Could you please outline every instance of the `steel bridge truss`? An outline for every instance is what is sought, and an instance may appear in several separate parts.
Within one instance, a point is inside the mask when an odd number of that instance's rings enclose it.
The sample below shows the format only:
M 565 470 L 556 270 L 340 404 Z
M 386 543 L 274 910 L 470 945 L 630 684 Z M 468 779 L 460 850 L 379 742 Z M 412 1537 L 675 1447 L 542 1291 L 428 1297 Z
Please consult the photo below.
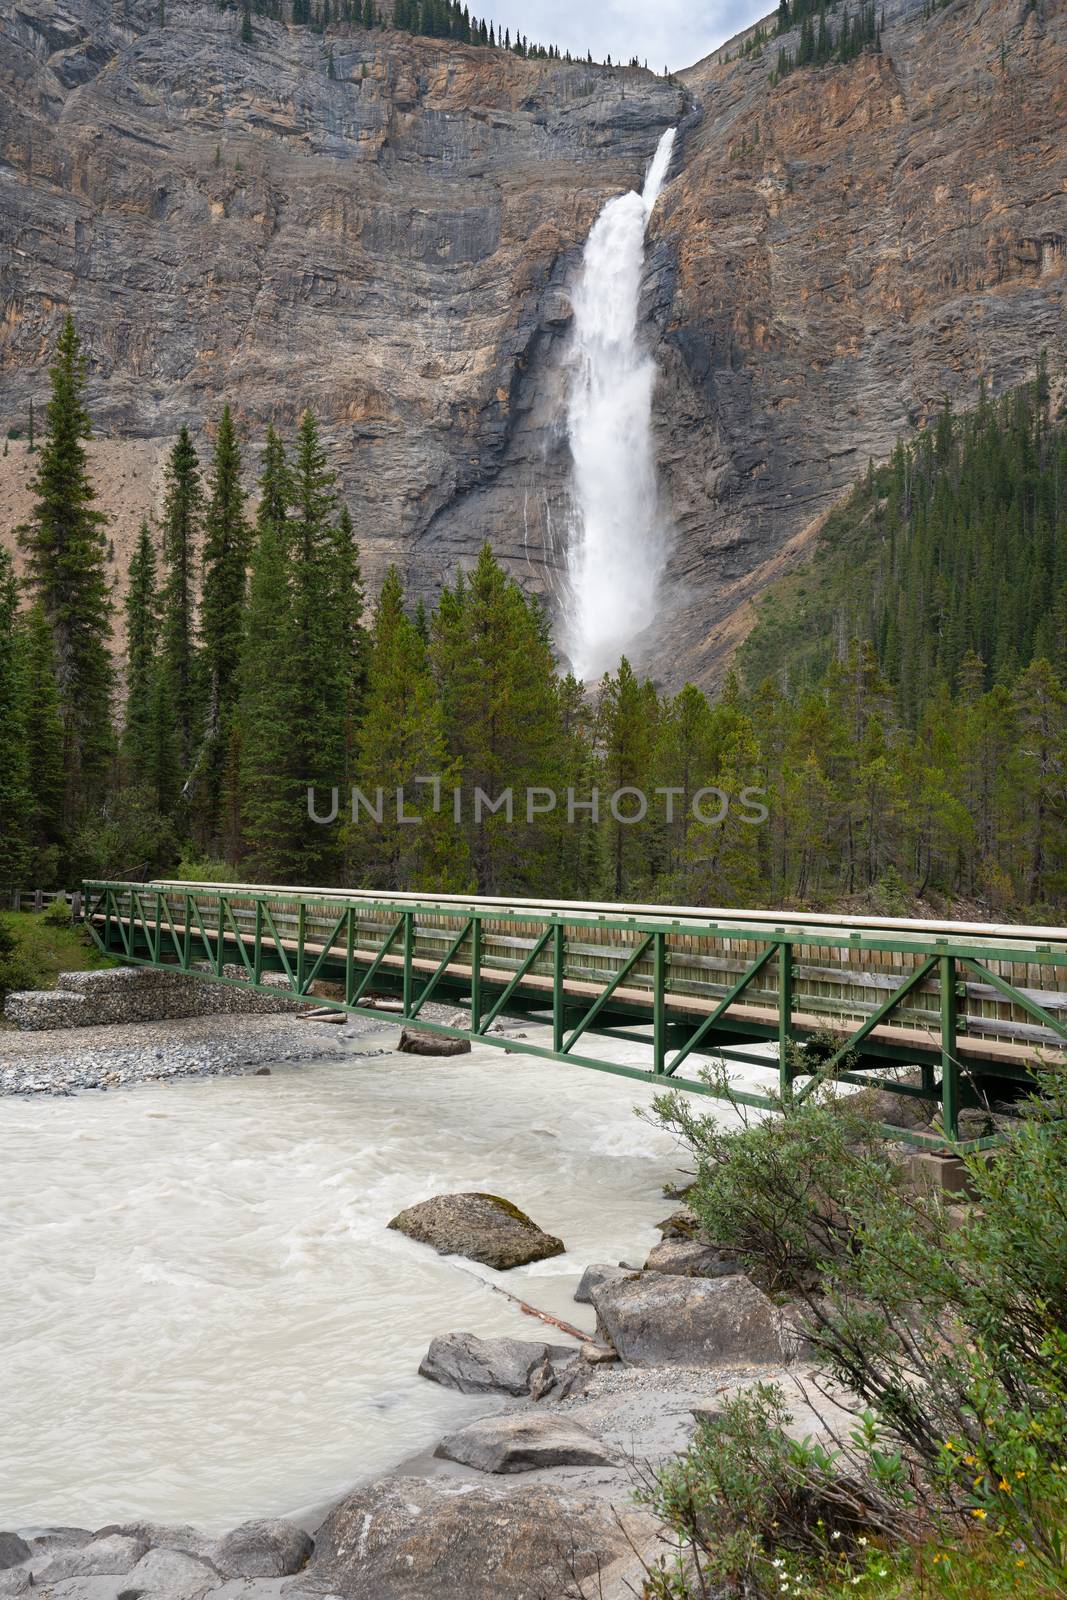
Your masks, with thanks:
M 921 1146 L 977 1150 L 995 1138 L 959 1139 L 961 1108 L 1015 1099 L 1032 1088 L 1042 1064 L 1063 1061 L 1067 1045 L 1066 942 L 1020 941 L 1000 931 L 957 939 L 875 928 L 746 925 L 746 912 L 729 921 L 557 911 L 323 892 L 93 881 L 85 883 L 86 924 L 100 950 L 127 963 L 171 970 L 272 995 L 281 993 L 379 1021 L 374 997 L 399 997 L 401 1023 L 499 1048 L 769 1109 L 786 1096 L 802 1099 L 828 1078 L 937 1103 L 941 1135 L 886 1126 L 891 1137 Z M 684 1077 L 678 1069 L 702 1057 L 759 1067 L 778 1076 L 768 1094 L 728 1087 L 710 1072 Z M 579 1046 L 590 1034 L 633 1041 L 651 1049 L 648 1070 L 583 1053 Z M 502 1015 L 551 1021 L 551 1045 L 489 1031 Z M 423 1018 L 423 1007 L 435 997 L 470 1009 L 469 1028 Z M 886 1069 L 918 1068 L 919 1082 L 901 1082 Z

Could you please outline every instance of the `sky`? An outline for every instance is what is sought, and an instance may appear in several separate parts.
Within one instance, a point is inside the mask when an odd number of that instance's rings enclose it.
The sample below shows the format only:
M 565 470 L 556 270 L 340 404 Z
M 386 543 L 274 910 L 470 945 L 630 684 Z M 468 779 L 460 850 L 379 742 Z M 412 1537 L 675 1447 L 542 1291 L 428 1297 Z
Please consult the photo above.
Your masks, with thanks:
M 667 66 L 672 72 L 693 64 L 742 28 L 774 8 L 771 0 L 664 0 L 473 0 L 470 10 L 504 26 L 544 45 L 553 44 L 582 57 L 591 49 L 595 60 L 628 61 L 633 55 L 659 73 Z

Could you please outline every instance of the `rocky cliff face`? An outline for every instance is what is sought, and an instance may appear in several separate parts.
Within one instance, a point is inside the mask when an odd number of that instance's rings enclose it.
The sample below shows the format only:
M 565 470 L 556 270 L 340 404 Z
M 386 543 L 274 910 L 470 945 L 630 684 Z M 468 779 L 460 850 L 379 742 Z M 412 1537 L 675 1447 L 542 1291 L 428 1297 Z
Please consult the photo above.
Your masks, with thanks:
M 745 601 L 852 477 L 948 395 L 966 401 L 983 375 L 996 389 L 1028 375 L 1042 346 L 1062 354 L 1067 157 L 1067 21 L 1053 0 L 958 0 L 926 22 L 918 9 L 888 5 L 882 55 L 768 84 L 777 46 L 733 63 L 711 56 L 673 83 L 642 72 L 543 62 L 379 31 L 336 29 L 326 37 L 256 19 L 254 46 L 240 45 L 235 14 L 185 0 L 168 0 L 163 28 L 156 0 L 0 0 L 0 413 L 6 426 L 23 424 L 29 399 L 46 399 L 45 366 L 60 316 L 72 308 L 90 352 L 102 499 L 116 504 L 116 571 L 138 516 L 158 504 L 161 459 L 182 421 L 206 444 L 224 398 L 256 441 L 268 420 L 290 434 L 305 405 L 318 411 L 359 527 L 371 583 L 396 559 L 427 598 L 488 536 L 526 584 L 558 598 L 566 536 L 566 446 L 560 427 L 569 308 L 565 292 L 589 227 L 605 198 L 638 181 L 664 127 L 680 122 L 678 153 L 650 230 L 646 318 L 662 374 L 655 414 L 665 505 L 675 530 L 669 606 L 649 630 L 645 662 L 663 681 L 714 676 L 744 624 Z M 25 508 L 26 451 L 16 443 L 0 465 L 0 536 Z

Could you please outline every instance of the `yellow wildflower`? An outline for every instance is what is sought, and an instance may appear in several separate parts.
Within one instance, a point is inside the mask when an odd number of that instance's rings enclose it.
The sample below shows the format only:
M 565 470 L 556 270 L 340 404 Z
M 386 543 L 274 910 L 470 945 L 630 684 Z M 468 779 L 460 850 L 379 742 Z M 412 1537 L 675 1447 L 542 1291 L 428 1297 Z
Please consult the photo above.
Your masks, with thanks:
M 981 1508 L 974 1508 L 971 1513 L 972 1517 L 979 1520 L 986 1520 L 987 1514 L 985 1510 Z

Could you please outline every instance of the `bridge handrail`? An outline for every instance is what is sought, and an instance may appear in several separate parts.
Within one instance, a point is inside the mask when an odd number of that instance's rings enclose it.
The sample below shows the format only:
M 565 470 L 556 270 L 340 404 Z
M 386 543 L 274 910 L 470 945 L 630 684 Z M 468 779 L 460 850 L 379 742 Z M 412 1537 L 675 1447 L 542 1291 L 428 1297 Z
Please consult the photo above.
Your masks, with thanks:
M 498 922 L 546 923 L 639 933 L 680 932 L 696 937 L 931 955 L 950 954 L 1041 965 L 1067 965 L 1067 928 L 1027 927 L 1012 924 L 930 923 L 917 919 L 838 917 L 826 918 L 814 913 L 780 913 L 743 909 L 615 905 L 609 903 L 525 900 L 489 897 L 417 894 L 309 887 L 213 883 L 158 879 L 136 884 L 121 880 L 86 880 L 86 894 L 108 890 L 146 894 L 239 897 L 250 901 L 312 903 L 342 902 L 383 913 L 409 911 L 422 916 L 479 917 Z

